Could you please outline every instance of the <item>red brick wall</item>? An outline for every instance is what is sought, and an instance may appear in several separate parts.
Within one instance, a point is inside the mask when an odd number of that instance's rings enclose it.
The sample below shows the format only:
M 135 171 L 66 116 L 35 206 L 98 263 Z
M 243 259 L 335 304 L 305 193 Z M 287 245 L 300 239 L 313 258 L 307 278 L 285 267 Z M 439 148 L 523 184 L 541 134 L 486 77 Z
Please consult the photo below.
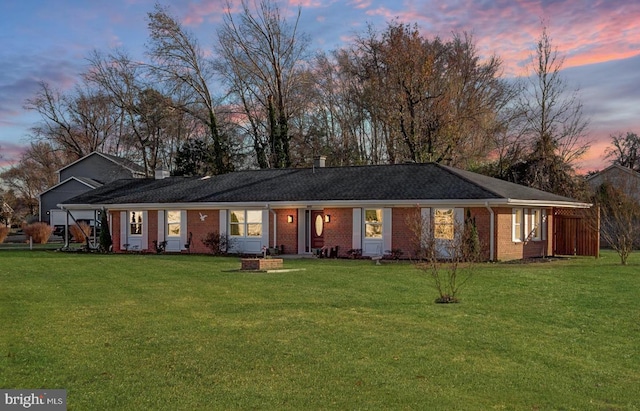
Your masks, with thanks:
M 472 219 L 474 219 L 477 228 L 479 240 L 481 248 L 481 253 L 482 259 L 487 261 L 491 258 L 490 251 L 491 220 L 491 219 L 489 210 L 484 207 L 479 207 L 477 208 L 473 208 L 465 209 L 464 216 L 466 220 L 467 216 L 467 210 L 468 210 Z
M 269 245 L 273 247 L 274 241 L 274 219 L 277 226 L 276 233 L 277 234 L 276 243 L 277 247 L 284 246 L 284 254 L 298 254 L 298 224 L 304 224 L 304 222 L 299 222 L 297 209 L 280 209 L 278 210 L 274 210 L 276 214 L 275 216 L 270 212 L 270 226 Z M 286 218 L 290 215 L 293 216 L 293 222 L 289 223 Z
M 402 251 L 401 258 L 410 258 L 414 257 L 418 246 L 415 231 L 419 229 L 419 223 L 421 216 L 420 208 L 414 207 L 410 208 L 392 208 L 392 250 L 398 249 Z
M 331 248 L 339 245 L 339 256 L 344 257 L 348 256 L 348 250 L 352 249 L 353 239 L 353 208 L 324 208 L 324 215 L 330 215 L 330 222 L 324 224 L 325 236 L 325 246 Z
M 147 227 L 146 227 L 148 235 L 148 239 L 147 252 L 155 252 L 155 248 L 153 242 L 158 240 L 158 210 L 148 210 L 147 215 Z
M 189 250 L 183 250 L 182 253 L 211 253 L 211 250 L 204 245 L 202 241 L 207 235 L 208 233 L 215 232 L 220 233 L 220 221 L 219 210 L 208 210 L 202 209 L 200 210 L 187 210 L 187 242 L 189 237 L 189 233 L 192 233 L 192 242 Z M 200 214 L 208 216 L 202 222 L 200 218 Z
M 120 252 L 121 243 L 120 234 L 120 211 L 109 210 L 111 217 L 111 233 L 113 246 L 112 248 L 114 252 Z

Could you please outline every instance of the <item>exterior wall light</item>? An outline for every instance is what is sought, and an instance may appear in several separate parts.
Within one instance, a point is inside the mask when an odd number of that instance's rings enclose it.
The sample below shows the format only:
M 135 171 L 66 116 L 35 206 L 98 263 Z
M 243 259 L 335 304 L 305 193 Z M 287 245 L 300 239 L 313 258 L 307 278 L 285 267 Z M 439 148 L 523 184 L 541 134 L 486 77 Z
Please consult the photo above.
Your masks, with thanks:
M 288 215 L 287 218 L 287 222 L 289 223 L 293 223 L 294 219 L 293 215 Z
M 325 223 L 329 223 L 331 220 L 331 216 L 328 214 L 326 214 L 325 217 Z

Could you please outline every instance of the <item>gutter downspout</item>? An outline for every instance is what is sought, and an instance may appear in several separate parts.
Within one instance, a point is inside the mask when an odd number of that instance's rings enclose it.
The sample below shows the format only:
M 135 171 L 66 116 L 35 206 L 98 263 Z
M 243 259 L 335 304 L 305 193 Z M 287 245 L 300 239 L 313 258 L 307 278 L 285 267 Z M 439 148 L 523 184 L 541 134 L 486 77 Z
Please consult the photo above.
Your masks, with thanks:
M 489 207 L 488 201 L 484 203 L 486 208 L 490 213 L 490 261 L 494 261 L 495 249 L 495 216 L 494 212 L 490 206 Z

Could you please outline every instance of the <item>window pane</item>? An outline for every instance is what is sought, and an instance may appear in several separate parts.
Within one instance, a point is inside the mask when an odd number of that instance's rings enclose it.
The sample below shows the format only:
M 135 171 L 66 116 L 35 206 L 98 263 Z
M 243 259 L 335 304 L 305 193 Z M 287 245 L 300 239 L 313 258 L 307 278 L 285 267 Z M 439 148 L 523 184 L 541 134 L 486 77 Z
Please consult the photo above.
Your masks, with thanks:
M 168 235 L 171 236 L 180 236 L 180 224 L 178 223 L 170 223 L 172 224 L 168 224 Z
M 166 211 L 167 223 L 167 236 L 180 236 L 180 232 L 181 212 L 179 211 Z
M 521 241 L 523 240 L 523 210 L 521 209 L 514 209 L 514 217 L 513 238 L 514 240 Z
M 234 223 L 230 224 L 230 235 L 233 236 L 244 236 L 244 224 L 232 224 Z
M 369 210 L 365 210 L 365 221 L 368 222 L 382 222 L 382 210 L 380 209 L 371 209 Z
M 440 239 L 445 239 L 452 240 L 454 237 L 454 209 L 435 209 L 434 214 L 434 237 Z
M 537 239 L 541 238 L 540 237 L 540 210 L 536 209 L 532 210 L 531 218 L 532 226 L 532 238 Z
M 370 238 L 382 238 L 382 226 L 379 224 L 365 224 L 365 237 Z
M 245 219 L 244 217 L 245 215 L 244 210 L 241 211 L 237 210 L 232 210 L 234 211 L 230 211 L 230 221 L 233 223 L 244 223 Z
M 262 224 L 247 224 L 247 236 L 254 237 L 260 237 L 262 234 Z
M 142 227 L 143 223 L 142 216 L 142 212 L 132 212 L 131 211 L 129 220 L 130 222 L 130 234 L 133 235 L 141 235 L 142 233 Z
M 248 210 L 247 213 L 247 222 L 250 223 L 262 223 L 262 211 L 260 210 Z
M 167 211 L 167 221 L 169 224 L 173 223 L 177 223 L 179 224 L 181 220 L 181 212 L 179 211 Z

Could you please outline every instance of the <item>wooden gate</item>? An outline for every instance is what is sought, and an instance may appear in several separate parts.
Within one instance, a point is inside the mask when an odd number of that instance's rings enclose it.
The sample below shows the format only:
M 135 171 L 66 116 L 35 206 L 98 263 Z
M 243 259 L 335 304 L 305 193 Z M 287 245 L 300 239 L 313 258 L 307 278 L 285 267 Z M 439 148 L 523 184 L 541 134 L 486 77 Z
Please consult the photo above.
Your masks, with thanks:
M 593 210 L 575 209 L 554 209 L 554 236 L 553 241 L 554 255 L 560 255 L 599 256 L 600 241 L 599 238 L 599 222 L 600 216 L 598 209 L 596 213 L 596 217 L 593 216 Z M 596 221 L 589 221 L 594 219 L 595 217 Z

